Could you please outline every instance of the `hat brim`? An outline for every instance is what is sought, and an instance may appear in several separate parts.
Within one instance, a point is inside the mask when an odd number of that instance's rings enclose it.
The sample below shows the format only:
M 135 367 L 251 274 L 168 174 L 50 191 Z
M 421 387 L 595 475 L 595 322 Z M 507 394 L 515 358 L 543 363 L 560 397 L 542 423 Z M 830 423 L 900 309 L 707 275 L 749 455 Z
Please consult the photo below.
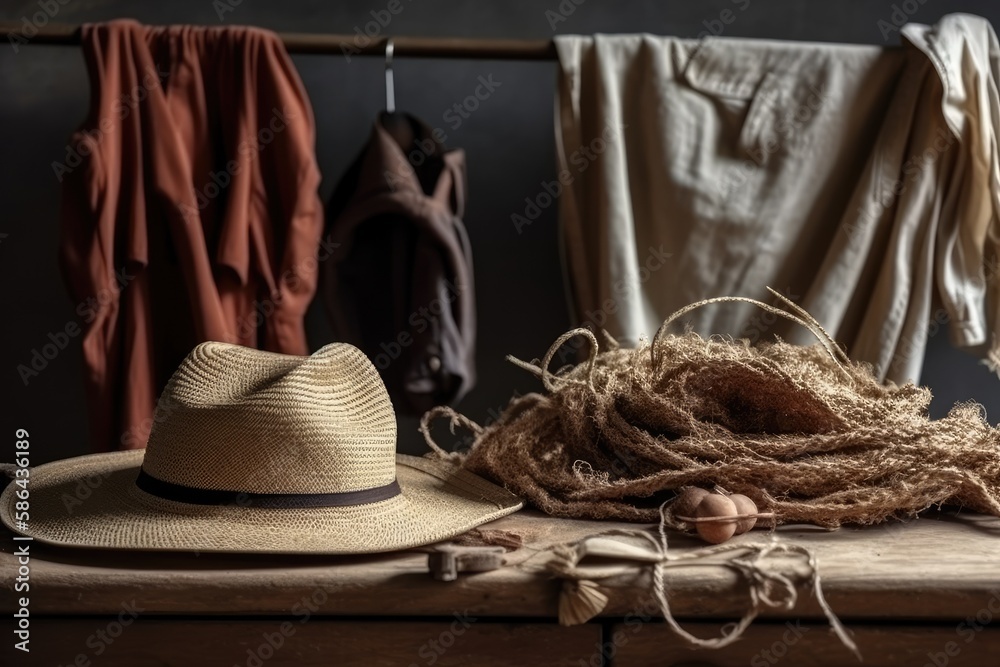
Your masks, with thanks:
M 405 549 L 441 541 L 518 510 L 524 504 L 511 493 L 475 475 L 444 462 L 396 454 L 396 474 L 402 493 L 384 501 L 344 507 L 293 509 L 254 508 L 235 505 L 210 506 L 169 501 L 144 492 L 134 485 L 145 450 L 137 450 L 88 455 L 49 463 L 31 469 L 29 488 L 30 516 L 26 528 L 18 529 L 15 513 L 17 484 L 11 482 L 0 497 L 0 518 L 9 529 L 43 543 L 71 547 L 140 550 L 308 554 L 364 554 Z

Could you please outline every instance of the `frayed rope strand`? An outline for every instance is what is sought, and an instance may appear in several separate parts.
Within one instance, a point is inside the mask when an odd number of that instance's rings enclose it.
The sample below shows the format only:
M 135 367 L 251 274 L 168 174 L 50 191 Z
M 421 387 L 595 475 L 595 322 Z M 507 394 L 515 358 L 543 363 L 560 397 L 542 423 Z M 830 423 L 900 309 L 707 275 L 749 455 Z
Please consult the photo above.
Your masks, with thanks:
M 752 298 L 732 296 L 719 297 L 702 300 L 688 305 L 676 311 L 667 318 L 654 335 L 650 350 L 652 365 L 656 369 L 658 343 L 662 340 L 672 323 L 689 312 L 710 304 L 740 302 L 752 304 L 765 311 L 799 324 L 814 335 L 830 356 L 840 371 L 850 378 L 850 373 L 843 367 L 847 360 L 846 355 L 829 333 L 806 311 L 770 287 L 767 287 L 768 291 L 778 298 L 783 303 L 795 312 L 789 312 Z
M 483 432 L 483 428 L 477 423 L 448 406 L 437 406 L 428 411 L 422 416 L 418 430 L 423 435 L 425 442 L 434 453 L 441 459 L 457 463 L 461 463 L 463 456 L 460 452 L 449 452 L 436 443 L 430 433 L 430 422 L 439 417 L 449 417 L 449 430 L 454 436 L 456 427 L 463 426 L 477 436 Z

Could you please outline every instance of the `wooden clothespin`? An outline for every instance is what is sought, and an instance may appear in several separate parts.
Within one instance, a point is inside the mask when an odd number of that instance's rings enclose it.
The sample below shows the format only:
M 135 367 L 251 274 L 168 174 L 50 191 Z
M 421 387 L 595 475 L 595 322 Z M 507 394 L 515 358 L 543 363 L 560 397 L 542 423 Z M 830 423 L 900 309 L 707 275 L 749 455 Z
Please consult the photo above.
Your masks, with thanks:
M 428 567 L 433 578 L 440 581 L 455 581 L 459 572 L 481 572 L 493 570 L 502 566 L 505 550 L 498 546 L 459 546 L 451 544 L 445 544 L 434 548 L 428 555 Z

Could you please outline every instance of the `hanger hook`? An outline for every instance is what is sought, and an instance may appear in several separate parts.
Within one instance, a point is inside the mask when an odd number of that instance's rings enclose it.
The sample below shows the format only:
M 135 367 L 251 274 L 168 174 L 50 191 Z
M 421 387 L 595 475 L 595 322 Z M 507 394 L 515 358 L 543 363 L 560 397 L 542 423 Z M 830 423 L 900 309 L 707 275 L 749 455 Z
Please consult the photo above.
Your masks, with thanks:
M 385 72 L 386 94 L 386 111 L 390 113 L 395 112 L 394 81 L 392 66 L 394 51 L 394 44 L 392 38 L 388 38 L 386 42 L 385 51 Z

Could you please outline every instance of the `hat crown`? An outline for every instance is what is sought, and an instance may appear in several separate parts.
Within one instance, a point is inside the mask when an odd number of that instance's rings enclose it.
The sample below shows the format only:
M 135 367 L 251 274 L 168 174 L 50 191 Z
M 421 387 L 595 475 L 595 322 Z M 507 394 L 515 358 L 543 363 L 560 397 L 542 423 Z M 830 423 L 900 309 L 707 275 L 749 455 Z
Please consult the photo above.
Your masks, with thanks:
M 349 492 L 386 486 L 395 480 L 396 421 L 389 396 L 374 366 L 360 350 L 346 343 L 331 343 L 309 357 L 277 354 L 225 343 L 211 342 L 197 346 L 174 373 L 159 399 L 143 463 L 145 472 L 163 481 L 201 489 L 270 494 L 317 494 Z

